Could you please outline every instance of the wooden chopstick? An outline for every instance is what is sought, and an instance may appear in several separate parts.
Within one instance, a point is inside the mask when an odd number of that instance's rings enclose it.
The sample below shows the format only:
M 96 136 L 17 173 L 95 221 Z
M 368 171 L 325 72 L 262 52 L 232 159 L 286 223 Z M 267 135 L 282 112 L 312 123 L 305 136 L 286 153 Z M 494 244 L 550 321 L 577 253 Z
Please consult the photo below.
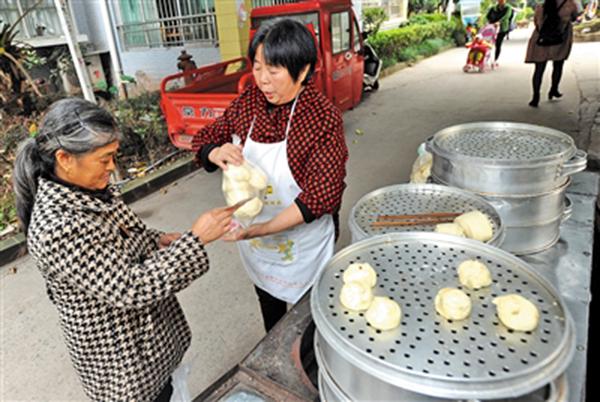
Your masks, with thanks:
M 441 218 L 431 219 L 410 220 L 394 221 L 378 221 L 371 223 L 371 227 L 384 227 L 407 226 L 426 225 L 430 225 L 442 223 L 449 223 L 453 222 L 453 219 L 440 217 Z
M 458 217 L 462 213 L 446 212 L 434 212 L 430 213 L 411 215 L 378 215 L 378 221 L 389 220 L 417 219 L 422 218 L 453 218 Z

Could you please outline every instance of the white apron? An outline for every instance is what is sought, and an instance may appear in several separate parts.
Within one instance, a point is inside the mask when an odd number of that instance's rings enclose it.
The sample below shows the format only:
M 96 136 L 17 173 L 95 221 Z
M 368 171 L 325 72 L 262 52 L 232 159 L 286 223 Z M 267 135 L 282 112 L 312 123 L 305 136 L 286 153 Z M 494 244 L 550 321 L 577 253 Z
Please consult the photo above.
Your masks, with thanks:
M 317 275 L 333 255 L 335 231 L 332 216 L 328 214 L 308 224 L 303 223 L 285 231 L 272 235 L 238 242 L 242 262 L 254 284 L 275 297 L 290 303 L 296 303 L 312 285 Z M 260 214 L 255 218 L 254 223 L 269 221 L 292 204 L 302 190 L 292 176 L 287 157 L 287 138 L 298 98 L 297 96 L 292 107 L 285 134 L 285 139 L 277 143 L 258 143 L 251 139 L 254 121 L 249 130 L 243 152 L 244 158 L 262 169 L 268 176 L 268 186 L 263 199 L 264 205 Z

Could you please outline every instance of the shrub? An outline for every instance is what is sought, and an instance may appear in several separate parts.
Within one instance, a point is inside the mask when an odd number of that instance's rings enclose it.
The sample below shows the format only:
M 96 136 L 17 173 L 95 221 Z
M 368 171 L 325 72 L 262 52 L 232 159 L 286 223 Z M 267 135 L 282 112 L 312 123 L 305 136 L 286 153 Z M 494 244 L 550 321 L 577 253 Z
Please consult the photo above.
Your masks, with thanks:
M 117 160 L 119 170 L 123 177 L 128 176 L 127 170 L 140 164 L 151 163 L 177 150 L 170 142 L 168 137 L 165 122 L 159 107 L 159 92 L 154 92 L 127 100 L 111 103 L 107 107 L 114 115 L 124 138 L 122 142 Z M 34 135 L 37 129 L 35 123 L 40 120 L 41 115 L 35 114 L 28 117 L 5 113 L 0 108 L 0 233 L 10 224 L 16 227 L 16 217 L 11 180 L 12 170 L 16 151 L 18 144 L 29 136 Z
M 380 32 L 376 35 L 370 37 L 369 42 L 374 48 L 378 55 L 383 59 L 394 60 L 404 60 L 401 52 L 405 49 L 431 39 L 452 39 L 455 28 L 454 22 L 440 21 L 427 24 L 415 24 L 391 30 Z
M 481 14 L 478 21 L 478 27 L 482 27 L 487 24 L 487 14 L 490 8 L 495 4 L 495 0 L 482 0 L 480 4 L 480 10 Z
M 118 162 L 121 168 L 136 162 L 153 162 L 170 152 L 175 150 L 168 137 L 165 121 L 159 106 L 160 93 L 156 92 L 150 92 L 134 98 L 117 102 L 112 108 L 112 112 L 123 135 L 123 139 L 121 143 Z
M 386 12 L 383 8 L 375 7 L 364 9 L 362 13 L 363 17 L 364 31 L 371 35 L 376 35 L 380 28 L 383 23 L 387 18 Z
M 10 225 L 17 227 L 16 211 L 14 201 L 14 197 L 12 189 L 12 169 L 18 144 L 35 132 L 35 117 L 14 116 L 4 115 L 0 112 L 0 122 L 2 122 L 2 126 L 0 130 L 0 233 Z
M 441 13 L 433 13 L 429 14 L 423 13 L 414 14 L 410 17 L 408 21 L 409 25 L 423 25 L 428 24 L 434 22 L 441 22 L 446 21 L 446 16 Z
M 439 7 L 442 1 L 438 0 L 408 0 L 409 15 L 410 14 L 423 12 L 430 13 L 436 11 Z
M 600 19 L 593 19 L 595 20 L 587 21 L 583 22 L 574 26 L 574 31 L 579 34 L 598 32 L 600 31 Z
M 533 17 L 534 13 L 534 9 L 530 7 L 524 7 L 516 16 L 516 21 L 520 21 L 531 20 Z

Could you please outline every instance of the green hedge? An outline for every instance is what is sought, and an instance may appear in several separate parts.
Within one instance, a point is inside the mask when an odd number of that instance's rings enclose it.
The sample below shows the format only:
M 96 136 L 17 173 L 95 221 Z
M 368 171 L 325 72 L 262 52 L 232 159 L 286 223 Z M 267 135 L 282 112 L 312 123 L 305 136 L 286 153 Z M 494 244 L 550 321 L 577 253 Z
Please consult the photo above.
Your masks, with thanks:
M 394 64 L 397 62 L 406 60 L 406 49 L 422 44 L 428 40 L 432 39 L 453 40 L 456 27 L 455 23 L 444 20 L 425 24 L 411 24 L 407 26 L 391 30 L 380 32 L 370 37 L 369 42 L 374 48 L 378 55 L 384 61 L 384 68 Z
M 409 17 L 408 24 L 411 25 L 421 25 L 428 24 L 434 22 L 443 22 L 447 19 L 445 14 L 439 13 L 426 14 L 414 14 Z
M 534 14 L 534 9 L 530 7 L 524 7 L 516 16 L 516 21 L 530 20 L 533 18 Z

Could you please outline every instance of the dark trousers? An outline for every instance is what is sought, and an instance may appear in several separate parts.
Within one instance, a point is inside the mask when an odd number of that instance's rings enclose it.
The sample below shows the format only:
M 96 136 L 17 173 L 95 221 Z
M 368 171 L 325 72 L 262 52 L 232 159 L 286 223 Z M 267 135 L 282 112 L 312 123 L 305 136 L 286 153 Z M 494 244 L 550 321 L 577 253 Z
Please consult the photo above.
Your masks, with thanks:
M 534 73 L 532 81 L 533 93 L 534 98 L 539 99 L 542 80 L 545 70 L 547 62 L 535 62 L 535 68 Z M 564 59 L 559 61 L 553 61 L 552 82 L 550 92 L 558 92 L 558 88 L 562 77 L 563 68 L 564 64 Z
M 258 297 L 263 318 L 264 328 L 268 333 L 287 312 L 287 304 L 285 301 L 278 299 L 255 285 L 255 290 Z
M 171 377 L 169 377 L 168 381 L 163 388 L 160 393 L 155 400 L 155 402 L 169 402 L 173 392 L 173 388 L 171 382 Z
M 499 32 L 497 35 L 495 46 L 495 60 L 496 62 L 499 58 L 501 51 L 502 44 L 504 40 L 504 39 L 508 34 L 508 32 Z

